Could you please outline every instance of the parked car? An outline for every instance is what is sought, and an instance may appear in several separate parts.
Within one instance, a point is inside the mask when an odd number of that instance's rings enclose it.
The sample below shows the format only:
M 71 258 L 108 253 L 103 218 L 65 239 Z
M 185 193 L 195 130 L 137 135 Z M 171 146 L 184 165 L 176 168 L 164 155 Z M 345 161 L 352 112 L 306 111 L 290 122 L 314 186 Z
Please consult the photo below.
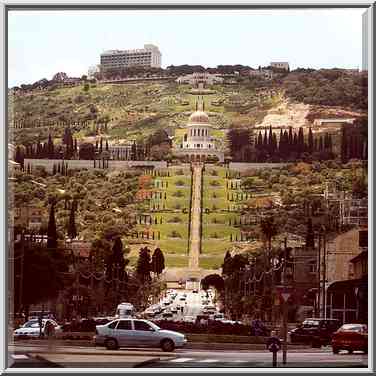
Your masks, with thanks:
M 225 318 L 223 313 L 217 313 L 213 315 L 212 319 L 215 320 L 224 320 Z
M 194 323 L 196 322 L 196 318 L 193 316 L 184 316 L 183 321 L 186 322 Z
M 105 325 L 97 326 L 94 339 L 95 345 L 104 346 L 108 349 L 114 350 L 120 347 L 159 347 L 164 351 L 172 351 L 176 348 L 182 348 L 187 342 L 185 335 L 177 332 L 162 329 L 152 322 L 147 320 L 127 319 L 122 319 L 120 320 L 115 320 Z
M 332 341 L 332 349 L 334 354 L 338 354 L 340 350 L 347 350 L 350 354 L 354 351 L 362 351 L 368 354 L 368 328 L 366 324 L 344 324 L 333 334 Z
M 199 290 L 195 289 L 191 292 L 194 293 L 198 293 L 198 291 Z
M 320 347 L 323 345 L 328 345 L 331 343 L 332 335 L 341 325 L 340 321 L 336 319 L 330 319 L 311 318 L 304 320 L 302 324 L 289 332 L 290 338 L 291 343 L 301 343 L 310 344 L 314 347 Z
M 41 334 L 43 337 L 52 336 L 56 333 L 62 330 L 60 326 L 54 320 L 48 319 L 42 319 L 42 328 L 40 329 L 39 319 L 30 320 L 14 331 L 14 339 L 27 338 L 38 338 Z

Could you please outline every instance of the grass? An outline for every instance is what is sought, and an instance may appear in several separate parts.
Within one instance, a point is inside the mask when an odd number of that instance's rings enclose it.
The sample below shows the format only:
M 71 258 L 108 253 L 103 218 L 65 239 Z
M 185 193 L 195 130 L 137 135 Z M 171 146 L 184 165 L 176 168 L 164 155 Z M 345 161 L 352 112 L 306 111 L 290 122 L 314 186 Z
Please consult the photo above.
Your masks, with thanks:
M 148 229 L 155 232 L 155 238 L 152 244 L 161 248 L 167 258 L 166 266 L 178 266 L 187 261 L 181 260 L 181 257 L 186 257 L 188 249 L 189 211 L 189 207 L 191 191 L 191 178 L 189 169 L 175 168 L 168 168 L 169 176 L 153 176 L 152 191 L 162 193 L 162 198 L 158 195 L 154 198 L 150 200 L 150 208 L 160 205 L 160 209 L 166 209 L 162 211 L 151 211 L 143 214 L 150 214 L 152 218 L 152 223 L 146 225 L 142 224 L 137 225 L 138 230 Z M 174 196 L 175 192 L 180 192 L 181 197 Z M 158 231 L 160 234 L 160 239 L 158 239 Z M 180 181 L 183 185 L 177 185 Z M 183 214 L 183 208 L 187 210 Z M 180 174 L 182 169 L 183 175 Z
M 223 262 L 223 256 L 200 256 L 199 263 L 200 267 L 201 267 L 205 269 L 220 269 Z

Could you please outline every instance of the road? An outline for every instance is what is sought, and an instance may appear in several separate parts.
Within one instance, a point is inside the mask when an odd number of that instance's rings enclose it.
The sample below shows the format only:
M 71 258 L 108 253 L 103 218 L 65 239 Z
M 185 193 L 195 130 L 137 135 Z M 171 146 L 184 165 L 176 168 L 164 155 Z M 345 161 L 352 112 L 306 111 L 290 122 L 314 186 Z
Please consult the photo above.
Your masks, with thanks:
M 201 189 L 202 165 L 193 165 L 192 196 L 191 218 L 190 241 L 189 266 L 190 269 L 199 269 L 200 242 L 200 235 L 201 213 Z
M 20 344 L 8 347 L 11 355 L 16 354 L 13 367 L 39 367 L 60 367 L 71 367 L 131 368 L 136 367 L 159 368 L 231 368 L 235 367 L 248 368 L 264 368 L 272 366 L 271 352 L 265 351 L 216 351 L 180 349 L 172 353 L 164 353 L 157 349 L 124 349 L 113 351 L 109 351 L 102 348 L 88 347 L 61 347 L 49 349 L 45 346 Z M 288 353 L 286 367 L 363 367 L 367 367 L 368 356 L 359 352 L 350 355 L 345 352 L 336 355 L 332 354 L 330 347 L 318 350 L 294 351 Z M 282 353 L 278 352 L 278 366 L 282 368 Z

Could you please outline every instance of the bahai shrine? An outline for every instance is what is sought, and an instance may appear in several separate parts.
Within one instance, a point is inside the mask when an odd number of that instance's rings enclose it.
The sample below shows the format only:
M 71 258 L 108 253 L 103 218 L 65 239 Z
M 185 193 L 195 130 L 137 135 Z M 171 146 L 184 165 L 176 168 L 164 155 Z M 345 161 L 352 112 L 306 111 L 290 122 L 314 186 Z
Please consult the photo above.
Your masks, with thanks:
M 182 143 L 174 150 L 174 154 L 180 156 L 184 156 L 186 161 L 199 162 L 203 162 L 210 157 L 210 158 L 217 157 L 220 163 L 224 161 L 224 153 L 217 149 L 214 140 L 211 135 L 212 128 L 209 122 L 209 117 L 204 110 L 204 104 L 202 110 L 198 110 L 196 105 L 196 111 L 190 115 L 186 128 L 186 132 L 183 137 Z

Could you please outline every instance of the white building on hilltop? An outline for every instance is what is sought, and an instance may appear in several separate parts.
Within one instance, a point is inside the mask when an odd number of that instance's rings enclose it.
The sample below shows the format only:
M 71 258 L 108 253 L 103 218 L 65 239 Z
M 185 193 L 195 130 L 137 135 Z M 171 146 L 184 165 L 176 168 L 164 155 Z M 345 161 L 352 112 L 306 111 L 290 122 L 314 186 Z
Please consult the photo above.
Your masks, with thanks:
M 271 62 L 270 65 L 273 68 L 283 69 L 287 71 L 289 71 L 290 67 L 289 68 L 289 63 L 287 62 Z
M 100 59 L 101 69 L 104 70 L 118 69 L 130 67 L 142 67 L 161 68 L 161 53 L 158 47 L 154 45 L 150 44 L 145 44 L 143 49 L 123 50 L 114 50 L 106 51 L 101 54 Z

